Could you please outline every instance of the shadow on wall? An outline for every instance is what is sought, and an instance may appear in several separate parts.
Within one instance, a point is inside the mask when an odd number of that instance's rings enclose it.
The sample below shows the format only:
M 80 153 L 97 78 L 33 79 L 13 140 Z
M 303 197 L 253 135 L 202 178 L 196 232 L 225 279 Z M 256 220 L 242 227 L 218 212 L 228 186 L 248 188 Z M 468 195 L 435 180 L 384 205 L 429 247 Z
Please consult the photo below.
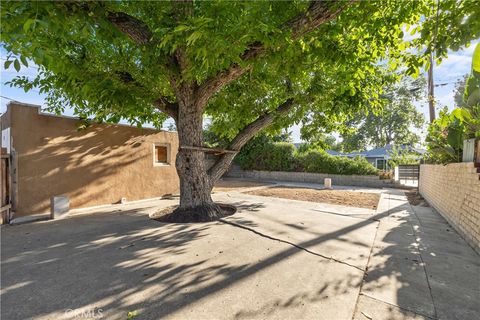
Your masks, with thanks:
M 162 318 L 200 303 L 222 291 L 269 270 L 273 266 L 299 254 L 308 254 L 297 248 L 286 245 L 284 249 L 254 263 L 233 264 L 198 253 L 211 250 L 215 257 L 224 240 L 215 235 L 221 223 L 183 225 L 179 224 L 164 225 L 147 219 L 141 212 L 131 212 L 78 217 L 53 223 L 37 224 L 33 233 L 24 233 L 28 226 L 19 226 L 9 232 L 2 232 L 2 244 L 8 243 L 14 233 L 25 239 L 22 251 L 17 246 L 2 247 L 2 319 L 21 319 L 44 316 L 62 316 L 66 309 L 79 310 L 83 309 L 100 308 L 112 318 L 124 318 L 128 311 L 138 310 L 142 319 Z M 411 226 L 406 216 L 398 216 L 403 222 L 386 233 L 377 235 L 385 244 L 373 252 L 373 256 L 384 261 L 370 269 L 363 285 L 364 290 L 368 290 L 370 284 L 377 289 L 390 285 L 388 281 L 377 281 L 383 279 L 389 279 L 395 283 L 397 304 L 404 309 L 397 311 L 407 315 L 413 300 L 426 293 L 411 281 L 420 280 L 411 275 L 424 267 L 415 258 L 418 250 L 410 236 Z M 335 299 L 336 295 L 361 286 L 361 271 L 354 269 L 356 277 L 322 283 L 314 290 L 291 291 L 289 299 L 276 299 L 270 296 L 262 303 L 226 316 L 241 318 L 265 317 L 279 308 L 288 309 L 307 302 L 317 302 L 327 299 Z M 371 219 L 362 219 L 346 227 L 316 236 L 312 239 L 298 244 L 305 248 L 316 246 L 329 240 L 347 236 L 351 232 L 370 224 L 378 224 L 377 220 L 400 213 L 405 207 L 399 207 L 387 212 L 377 214 Z M 28 301 L 28 308 L 15 308 L 19 301 Z M 230 249 L 241 250 L 246 244 L 240 242 Z M 410 259 L 407 269 L 397 259 Z M 423 298 L 430 299 L 427 291 L 425 298 L 421 296 L 417 311 L 421 310 Z M 423 310 L 427 315 L 433 310 Z
M 42 115 L 36 115 L 35 121 L 30 121 L 35 128 L 26 128 L 13 140 L 18 154 L 18 189 L 19 199 L 17 211 L 18 215 L 48 212 L 50 207 L 50 197 L 67 194 L 70 198 L 70 207 L 75 208 L 114 203 L 125 197 L 129 200 L 136 200 L 161 196 L 165 194 L 171 194 L 178 190 L 178 180 L 174 166 L 157 167 L 153 165 L 153 143 L 171 143 L 171 150 L 175 149 L 176 140 L 171 142 L 173 135 L 166 132 L 158 132 L 147 129 L 143 130 L 131 127 L 114 125 L 94 125 L 84 130 L 77 131 L 78 121 Z M 171 159 L 176 155 L 172 152 Z

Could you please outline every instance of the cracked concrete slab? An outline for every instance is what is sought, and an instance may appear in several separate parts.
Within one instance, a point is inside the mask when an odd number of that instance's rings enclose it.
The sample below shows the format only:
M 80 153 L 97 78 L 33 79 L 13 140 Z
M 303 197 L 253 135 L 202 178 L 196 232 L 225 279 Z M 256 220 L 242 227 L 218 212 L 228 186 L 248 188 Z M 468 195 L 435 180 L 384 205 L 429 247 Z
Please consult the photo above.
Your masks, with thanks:
M 454 232 L 445 231 L 448 225 L 436 216 L 437 212 L 409 207 L 403 192 L 396 190 L 383 190 L 377 211 L 326 204 L 260 197 L 233 192 L 214 194 L 215 200 L 237 205 L 240 211 L 221 222 L 198 224 L 164 224 L 148 219 L 148 213 L 175 204 L 177 200 L 161 200 L 97 209 L 59 221 L 42 222 L 1 228 L 2 251 L 1 256 L 1 317 L 7 319 L 75 319 L 80 315 L 108 319 L 125 319 L 128 312 L 136 311 L 139 319 L 169 318 L 174 319 L 380 319 L 473 319 L 480 311 L 475 303 L 480 297 L 475 280 L 479 273 L 479 256 Z
M 417 232 L 420 244 L 420 249 L 425 265 L 437 311 L 438 319 L 478 319 L 480 312 L 480 263 L 478 254 L 470 247 L 464 241 L 453 229 L 433 208 L 413 206 L 413 210 L 420 223 Z
M 374 210 L 341 206 L 330 204 L 318 203 L 240 194 L 234 194 L 234 198 L 239 202 L 260 205 L 268 210 L 247 209 L 224 219 L 246 227 L 250 227 L 261 233 L 305 247 L 314 252 L 336 259 L 363 269 L 366 264 L 378 221 L 369 219 L 375 214 Z M 219 198 L 223 202 L 227 197 Z M 363 215 L 360 219 L 359 214 Z
M 416 313 L 409 310 L 403 309 L 397 306 L 375 299 L 364 294 L 360 294 L 353 320 L 371 320 L 375 319 L 396 320 L 433 320 L 434 318 Z
M 284 319 L 346 319 L 351 318 L 364 272 L 354 267 L 313 254 L 287 243 L 263 237 L 248 230 L 220 222 L 201 224 L 163 224 L 148 219 L 147 214 L 160 206 L 171 206 L 175 201 L 163 200 L 152 203 L 144 203 L 136 209 L 134 204 L 115 210 L 72 217 L 64 220 L 2 227 L 2 319 L 74 319 L 77 314 L 98 314 L 107 319 L 125 319 L 128 312 L 137 311 L 139 319 L 173 318 L 220 319 L 250 319 L 261 318 Z M 353 257 L 353 262 L 364 267 L 370 246 L 362 234 L 369 233 L 375 222 L 362 219 L 316 214 L 308 205 L 304 208 L 296 203 L 282 210 L 269 200 L 259 205 L 258 198 L 230 198 L 226 196 L 220 200 L 238 204 L 239 212 L 232 217 L 238 223 L 288 239 L 298 245 L 341 258 Z M 301 223 L 305 223 L 305 229 L 292 227 Z M 352 240 L 362 244 L 349 244 Z M 346 249 L 347 253 L 335 254 Z M 358 258 L 362 251 L 365 257 Z
M 363 283 L 354 319 L 365 319 L 360 311 L 370 309 L 374 319 L 422 319 L 426 318 L 439 319 L 477 319 L 480 309 L 478 302 L 480 298 L 480 258 L 433 208 L 410 206 L 400 190 L 389 190 L 388 194 L 384 195 L 381 201 L 382 209 L 389 214 L 381 219 L 368 265 L 368 271 Z M 398 313 L 399 309 L 409 311 Z
M 368 270 L 361 292 L 377 300 L 408 310 L 435 318 L 435 310 L 432 300 L 421 257 L 419 253 L 414 230 L 410 222 L 411 218 L 408 210 L 409 206 L 405 205 L 406 198 L 402 198 L 401 194 L 394 192 L 390 192 L 381 199 L 389 205 L 382 208 L 387 215 L 380 220 L 368 266 Z

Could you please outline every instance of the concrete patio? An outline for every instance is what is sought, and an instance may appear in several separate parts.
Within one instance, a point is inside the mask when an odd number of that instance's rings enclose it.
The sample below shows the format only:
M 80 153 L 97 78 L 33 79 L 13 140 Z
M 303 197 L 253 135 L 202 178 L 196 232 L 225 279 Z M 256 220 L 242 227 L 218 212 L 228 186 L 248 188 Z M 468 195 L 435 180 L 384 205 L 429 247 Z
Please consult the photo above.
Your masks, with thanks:
M 247 195 L 236 191 L 215 193 L 216 200 L 237 205 L 239 209 L 235 215 L 214 223 L 198 224 L 163 224 L 149 219 L 148 215 L 159 208 L 174 204 L 177 200 L 161 200 L 116 206 L 60 220 L 2 227 L 1 319 L 72 319 L 85 318 L 126 319 L 129 312 L 137 314 L 134 319 L 176 318 L 183 319 L 477 319 L 480 309 L 480 258 L 440 216 L 429 207 L 411 207 L 402 191 L 396 190 L 383 190 L 378 210 L 374 210 Z

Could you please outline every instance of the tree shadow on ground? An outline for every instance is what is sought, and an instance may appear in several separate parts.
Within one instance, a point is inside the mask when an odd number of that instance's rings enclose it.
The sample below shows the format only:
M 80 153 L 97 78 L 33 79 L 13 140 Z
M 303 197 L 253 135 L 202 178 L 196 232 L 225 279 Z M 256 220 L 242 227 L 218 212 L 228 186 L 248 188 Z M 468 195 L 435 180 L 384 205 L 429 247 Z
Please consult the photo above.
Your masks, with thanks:
M 144 208 L 123 213 L 117 212 L 52 222 L 2 228 L 2 319 L 19 319 L 63 316 L 66 309 L 79 310 L 102 309 L 109 318 L 125 318 L 128 311 L 139 310 L 141 319 L 161 318 L 189 308 L 222 291 L 253 277 L 277 264 L 300 254 L 308 254 L 296 247 L 285 245 L 281 251 L 274 252 L 255 262 L 233 263 L 221 259 L 223 250 L 241 250 L 245 244 L 240 240 L 216 236 L 220 227 L 233 228 L 219 222 L 189 225 L 175 224 L 162 224 L 145 218 Z M 386 217 L 403 220 L 386 233 L 379 235 L 386 244 L 373 251 L 372 257 L 382 257 L 381 261 L 370 270 L 363 284 L 363 289 L 388 287 L 389 283 L 377 280 L 393 277 L 396 287 L 397 304 L 407 312 L 411 307 L 412 298 L 421 293 L 412 283 L 416 279 L 409 276 L 410 271 L 415 273 L 423 267 L 414 258 L 410 267 L 397 262 L 404 257 L 397 252 L 414 255 L 418 250 L 411 238 L 404 239 L 403 233 L 411 231 L 410 217 L 402 213 L 405 207 L 400 206 L 366 219 L 356 219 L 352 224 L 300 243 L 301 247 L 308 248 L 332 239 L 346 237 L 349 233 Z M 257 306 L 245 309 L 240 308 L 233 314 L 225 314 L 224 317 L 243 318 L 265 317 L 276 309 L 294 308 L 306 303 L 315 304 L 326 298 L 326 289 L 333 295 L 342 294 L 347 288 L 358 290 L 362 282 L 353 276 L 339 282 L 335 280 L 319 283 L 315 290 L 293 291 L 288 299 L 273 299 Z M 250 214 L 255 214 L 255 210 L 262 208 L 262 204 L 236 203 Z M 352 268 L 352 272 L 360 273 L 361 280 L 361 272 Z M 19 307 L 19 302 L 28 308 Z

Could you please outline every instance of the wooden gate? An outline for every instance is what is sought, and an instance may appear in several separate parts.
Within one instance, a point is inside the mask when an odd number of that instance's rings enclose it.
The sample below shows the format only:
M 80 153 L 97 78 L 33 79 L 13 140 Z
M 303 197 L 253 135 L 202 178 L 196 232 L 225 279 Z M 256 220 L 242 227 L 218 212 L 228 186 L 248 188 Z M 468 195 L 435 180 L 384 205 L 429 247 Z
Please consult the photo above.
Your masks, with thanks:
M 1 149 L 0 168 L 0 175 L 1 179 L 0 184 L 0 224 L 8 223 L 10 218 L 10 211 L 11 207 L 10 196 L 11 187 L 10 178 L 10 161 L 8 153 L 7 155 L 5 149 Z

